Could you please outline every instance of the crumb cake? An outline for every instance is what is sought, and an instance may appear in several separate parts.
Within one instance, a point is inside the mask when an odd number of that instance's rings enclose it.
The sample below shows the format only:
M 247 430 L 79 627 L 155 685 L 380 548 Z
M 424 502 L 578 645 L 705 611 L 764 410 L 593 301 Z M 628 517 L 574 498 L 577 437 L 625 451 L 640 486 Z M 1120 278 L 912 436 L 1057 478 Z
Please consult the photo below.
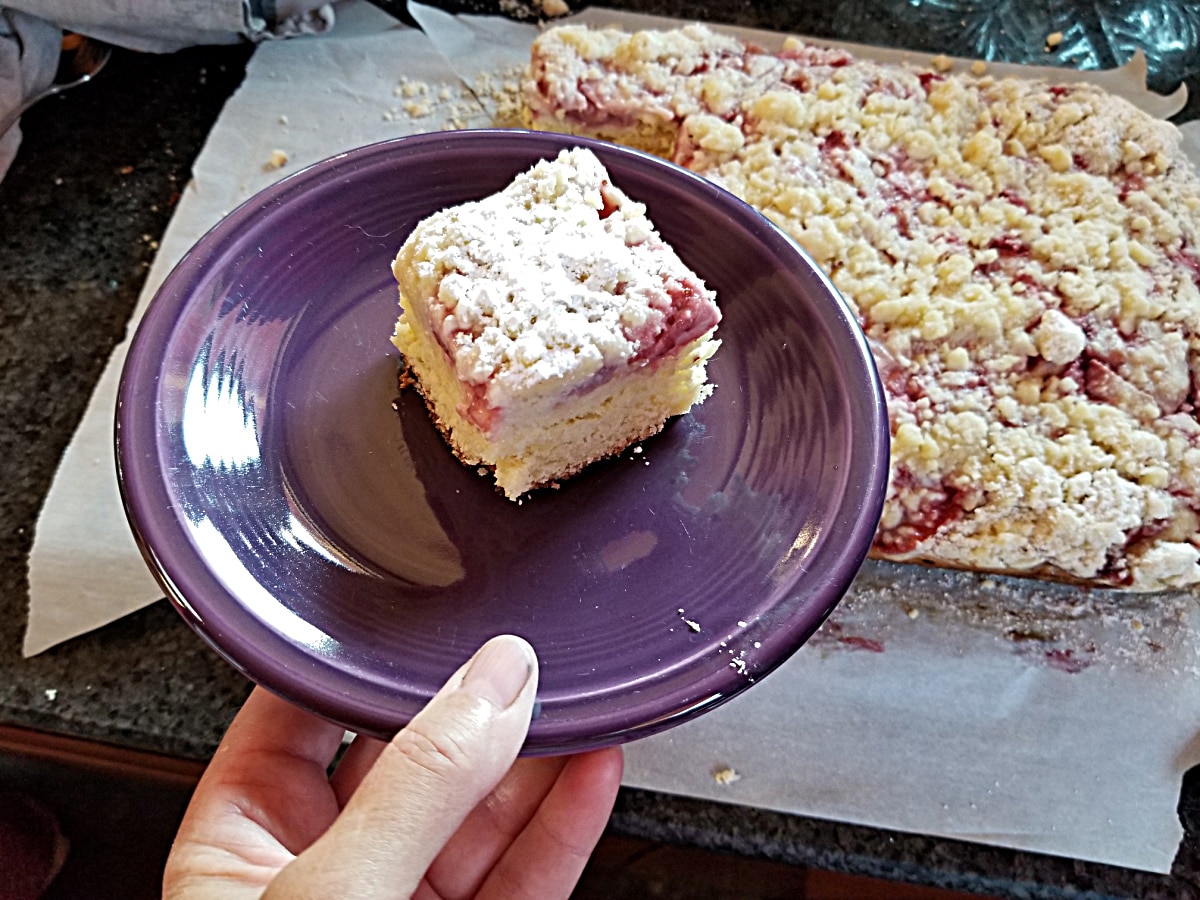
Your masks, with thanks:
M 414 383 L 447 441 L 464 464 L 488 467 L 504 494 L 514 500 L 538 486 L 554 485 L 588 465 L 658 432 L 669 418 L 681 415 L 710 394 L 705 365 L 719 343 L 713 336 L 720 317 L 714 294 L 659 236 L 644 207 L 612 184 L 604 166 L 590 150 L 578 148 L 537 164 L 496 195 L 438 212 L 420 223 L 399 251 L 393 266 L 402 309 L 392 340 L 403 356 L 404 378 Z
M 875 63 L 790 38 L 779 52 L 767 52 L 699 26 L 635 33 L 570 26 L 547 31 L 535 42 L 525 99 L 534 127 L 604 137 L 658 153 L 715 180 L 762 211 L 804 246 L 852 304 L 873 347 L 888 398 L 892 436 L 890 487 L 872 555 L 881 558 L 1143 590 L 1191 587 L 1200 582 L 1200 431 L 1196 407 L 1200 341 L 1200 180 L 1182 153 L 1177 129 L 1092 86 L 966 75 Z

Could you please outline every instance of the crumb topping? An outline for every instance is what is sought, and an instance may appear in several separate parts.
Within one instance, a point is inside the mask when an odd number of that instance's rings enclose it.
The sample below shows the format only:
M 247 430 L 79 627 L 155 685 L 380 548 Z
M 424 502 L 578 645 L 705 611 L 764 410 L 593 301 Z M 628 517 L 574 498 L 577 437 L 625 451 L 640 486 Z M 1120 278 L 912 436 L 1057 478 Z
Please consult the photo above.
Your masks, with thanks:
M 891 482 L 875 550 L 881 556 L 993 570 L 1042 573 L 1145 590 L 1200 584 L 1200 430 L 1195 407 L 1200 345 L 1200 182 L 1182 154 L 1176 129 L 1089 85 L 1066 86 L 876 64 L 790 39 L 779 54 L 768 54 L 696 25 L 670 32 L 629 35 L 567 26 L 538 38 L 526 94 L 535 123 L 578 131 L 671 127 L 670 157 L 733 190 L 797 239 L 852 303 L 872 344 L 888 396 L 893 438 Z
M 460 380 L 475 387 L 483 403 L 494 410 L 540 390 L 563 392 L 582 387 L 616 370 L 649 364 L 714 328 L 719 317 L 713 295 L 661 239 L 641 205 L 612 185 L 601 161 L 588 149 L 573 149 L 539 163 L 498 194 L 437 213 L 420 223 L 397 257 L 394 270 L 402 286 L 404 314 L 420 320 L 452 358 Z

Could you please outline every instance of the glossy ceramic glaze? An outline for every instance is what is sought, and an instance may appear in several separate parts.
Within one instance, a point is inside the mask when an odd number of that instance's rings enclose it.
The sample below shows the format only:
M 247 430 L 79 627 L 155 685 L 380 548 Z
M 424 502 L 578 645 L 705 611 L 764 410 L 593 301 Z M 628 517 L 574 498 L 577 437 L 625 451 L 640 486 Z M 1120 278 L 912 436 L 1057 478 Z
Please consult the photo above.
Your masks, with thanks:
M 804 643 L 841 597 L 864 558 L 877 522 L 887 478 L 887 419 L 870 352 L 847 307 L 812 263 L 765 218 L 706 181 L 651 157 L 607 145 L 550 134 L 487 130 L 404 138 L 346 153 L 291 176 L 243 205 L 201 240 L 165 282 L 135 335 L 124 374 L 117 416 L 118 466 L 127 512 L 147 559 L 182 616 L 232 664 L 268 688 L 355 731 L 386 736 L 405 723 L 458 665 L 492 634 L 513 631 L 531 640 L 541 660 L 540 707 L 525 752 L 546 753 L 601 746 L 653 733 L 716 706 L 761 679 Z M 622 189 L 645 203 L 662 234 L 719 294 L 722 346 L 710 365 L 713 397 L 649 441 L 519 505 L 501 497 L 488 479 L 455 461 L 414 392 L 397 389 L 397 357 L 389 339 L 399 306 L 389 264 L 416 221 L 437 209 L 494 192 L 532 164 L 568 145 L 591 145 Z

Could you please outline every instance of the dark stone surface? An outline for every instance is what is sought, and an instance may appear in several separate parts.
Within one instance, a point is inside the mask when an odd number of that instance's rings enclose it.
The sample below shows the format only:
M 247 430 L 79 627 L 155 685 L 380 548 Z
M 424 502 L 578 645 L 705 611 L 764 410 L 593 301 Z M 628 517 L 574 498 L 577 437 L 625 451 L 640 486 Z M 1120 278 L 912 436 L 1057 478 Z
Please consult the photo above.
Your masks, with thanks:
M 27 598 L 26 565 L 38 512 L 60 457 L 78 423 L 112 348 L 121 340 L 154 252 L 150 243 L 161 236 L 193 161 L 224 101 L 241 80 L 249 47 L 191 50 L 164 58 L 118 51 L 97 82 L 38 105 L 25 116 L 22 150 L 0 188 L 0 459 L 0 571 L 0 721 L 197 757 L 208 755 L 248 688 L 248 684 L 198 641 L 165 603 L 27 661 L 19 658 Z
M 38 106 L 25 117 L 26 142 L 0 190 L 0 459 L 0 712 L 0 722 L 200 759 L 209 755 L 250 686 L 191 633 L 165 601 L 27 661 L 20 657 L 27 593 L 26 562 L 39 509 L 58 463 L 113 346 L 121 339 L 158 239 L 220 106 L 240 81 L 249 47 L 196 49 L 161 57 L 119 52 L 98 81 Z M 799 864 L 1014 898 L 1200 898 L 1200 779 L 1193 773 L 1187 778 L 1180 811 L 1188 834 L 1171 877 L 1159 877 L 1098 865 L 828 822 L 624 789 L 611 823 L 615 832 Z M 650 11 L 828 35 L 835 33 L 837 5 L 631 0 L 630 5 Z M 1185 72 L 1194 97 L 1182 119 L 1200 115 L 1200 79 Z M 897 45 L 921 36 L 887 23 Z

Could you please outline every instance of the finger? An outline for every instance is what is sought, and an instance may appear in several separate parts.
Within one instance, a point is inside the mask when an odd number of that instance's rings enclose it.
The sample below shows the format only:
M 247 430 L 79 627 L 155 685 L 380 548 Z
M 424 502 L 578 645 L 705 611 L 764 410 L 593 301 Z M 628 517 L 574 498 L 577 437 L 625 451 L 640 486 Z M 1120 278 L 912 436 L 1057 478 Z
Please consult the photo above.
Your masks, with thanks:
M 354 739 L 339 762 L 330 782 L 338 801 L 339 807 L 344 807 L 358 787 L 362 779 L 372 767 L 386 746 L 387 742 L 364 736 L 358 735 Z
M 358 898 L 407 897 L 413 893 L 431 862 L 473 808 L 496 787 L 513 763 L 528 730 L 537 683 L 537 660 L 530 645 L 518 637 L 502 636 L 489 641 L 449 681 L 416 717 L 386 746 L 332 827 L 273 882 L 267 895 L 302 897 L 354 896 Z
M 416 893 L 416 899 L 438 897 L 452 900 L 474 896 L 492 868 L 528 823 L 558 778 L 567 761 L 566 756 L 518 760 L 497 786 L 469 815 L 431 865 L 425 877 L 427 883 Z
M 254 690 L 231 725 L 196 788 L 177 834 L 164 874 L 164 896 L 207 896 L 199 887 L 211 888 L 212 895 L 233 898 L 245 891 L 256 898 L 268 880 L 327 829 L 338 812 L 324 773 L 340 742 L 342 729 L 294 707 L 261 688 Z
M 332 821 L 338 810 L 327 785 L 326 770 L 339 746 L 344 730 L 292 705 L 261 688 L 255 688 L 232 723 L 198 785 L 179 833 L 186 838 L 194 828 L 209 833 L 229 827 L 227 817 L 235 811 L 228 803 L 230 796 L 237 798 L 236 811 L 272 835 L 291 853 L 297 853 L 309 846 Z
M 620 748 L 611 748 L 571 757 L 528 825 L 493 869 L 477 896 L 481 900 L 551 900 L 569 897 L 605 828 L 615 800 L 623 772 L 623 754 Z
M 240 769 L 249 755 L 264 754 L 285 756 L 317 765 L 324 771 L 335 755 L 344 734 L 343 729 L 295 706 L 260 687 L 256 687 L 244 704 L 227 731 L 207 770 L 221 774 L 229 765 Z

